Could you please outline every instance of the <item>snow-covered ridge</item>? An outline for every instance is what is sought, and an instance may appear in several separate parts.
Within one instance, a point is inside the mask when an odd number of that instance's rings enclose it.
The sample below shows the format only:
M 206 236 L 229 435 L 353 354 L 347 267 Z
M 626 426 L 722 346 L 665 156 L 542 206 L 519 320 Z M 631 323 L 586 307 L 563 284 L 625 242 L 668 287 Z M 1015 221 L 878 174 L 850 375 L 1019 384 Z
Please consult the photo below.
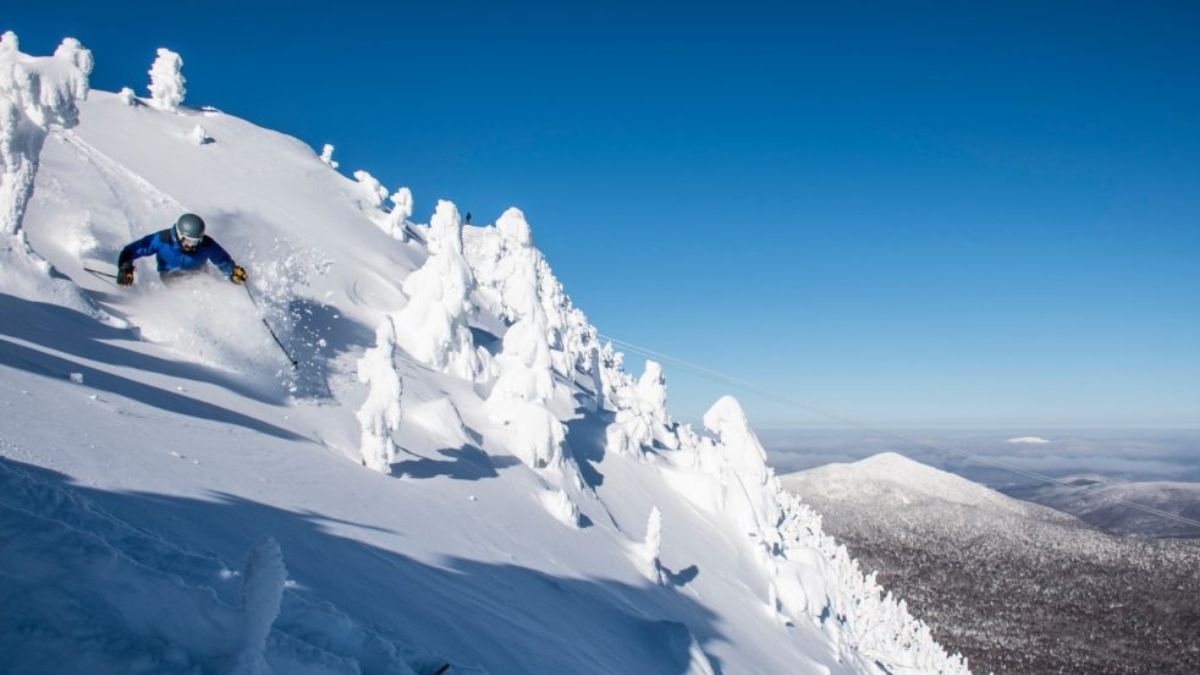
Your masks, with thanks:
M 1060 517 L 1051 511 L 1010 497 L 956 475 L 921 463 L 894 452 L 883 452 L 853 463 L 836 463 L 785 476 L 784 484 L 791 489 L 819 490 L 824 498 L 834 500 L 852 497 L 879 500 L 893 500 L 903 505 L 923 498 L 978 507 L 996 509 L 1026 516 L 1055 519 Z
M 1171 482 L 1167 481 L 1129 482 L 1116 481 L 1095 475 L 1066 476 L 1055 485 L 1039 485 L 1014 488 L 1007 492 L 1013 496 L 1048 506 L 1073 515 L 1093 526 L 1119 534 L 1156 537 L 1200 538 L 1200 528 L 1193 523 L 1200 520 L 1200 483 Z M 1164 517 L 1161 513 L 1176 514 L 1183 518 Z M 1159 514 L 1138 506 L 1158 510 Z
M 454 203 L 441 201 L 428 224 L 413 222 L 411 191 L 388 191 L 367 172 L 339 175 L 331 153 L 213 110 L 183 107 L 182 60 L 167 51 L 155 67 L 154 106 L 129 95 L 86 91 L 90 56 L 75 42 L 47 61 L 30 59 L 6 35 L 0 53 L 2 104 L 25 115 L 7 129 L 3 185 L 8 213 L 0 296 L 10 317 L 0 332 L 5 458 L 100 486 L 85 497 L 63 477 L 39 479 L 61 499 L 10 497 L 11 527 L 18 533 L 65 498 L 123 528 L 171 533 L 173 547 L 208 551 L 200 568 L 154 571 L 179 576 L 181 593 L 202 595 L 213 584 L 211 640 L 191 642 L 169 657 L 184 667 L 233 663 L 246 672 L 421 672 L 430 653 L 455 663 L 458 672 L 819 672 L 962 673 L 967 664 L 946 652 L 821 529 L 820 518 L 779 485 L 738 401 L 724 397 L 705 415 L 703 431 L 675 423 L 667 411 L 666 380 L 657 363 L 636 379 L 570 300 L 536 245 L 524 213 L 510 208 L 489 227 L 464 226 Z M 214 277 L 163 288 L 143 260 L 135 289 L 121 293 L 85 267 L 100 268 L 131 238 L 164 227 L 184 210 L 205 214 L 212 234 L 248 269 L 266 327 L 241 290 Z M 164 501 L 216 492 L 250 515 L 216 525 L 204 516 L 163 523 L 114 494 L 160 492 Z M 241 615 L 210 571 L 250 550 Z M 6 423 L 21 416 L 37 419 L 60 405 L 72 406 L 60 428 L 36 432 Z M 59 84 L 50 114 L 29 102 L 29 72 Z M 74 562 L 82 574 L 93 560 L 145 550 L 131 538 L 119 538 Z M 148 645 L 158 638 L 149 621 L 118 624 L 113 639 Z M 265 328 L 272 328 L 302 367 L 292 372 Z M 329 572 L 345 568 L 352 578 L 378 579 L 364 589 Z M 5 466 L 14 481 L 30 481 L 32 468 Z M 99 524 L 74 524 L 75 536 L 91 537 Z M 284 525 L 292 511 L 305 513 L 305 527 Z M 97 599 L 98 607 L 120 607 L 117 595 Z M 156 570 L 167 552 L 138 564 Z M 164 464 L 163 442 L 180 462 Z M 176 433 L 199 425 L 204 436 Z M 323 526 L 340 532 L 331 546 Z M 49 626 L 63 617 L 36 615 Z

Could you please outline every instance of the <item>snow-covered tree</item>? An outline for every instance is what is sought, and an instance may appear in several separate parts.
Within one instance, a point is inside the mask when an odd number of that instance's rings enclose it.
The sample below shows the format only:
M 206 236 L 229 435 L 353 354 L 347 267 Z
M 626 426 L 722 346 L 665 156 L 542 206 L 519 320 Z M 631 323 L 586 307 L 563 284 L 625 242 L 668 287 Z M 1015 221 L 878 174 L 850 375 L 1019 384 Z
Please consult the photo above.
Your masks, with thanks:
M 156 58 L 149 71 L 150 79 L 149 89 L 151 96 L 150 104 L 157 109 L 167 111 L 176 111 L 184 99 L 186 92 L 185 79 L 182 73 L 183 61 L 179 54 L 165 48 L 158 48 Z
M 364 465 L 376 471 L 388 473 L 397 453 L 391 434 L 400 426 L 402 414 L 401 409 L 402 382 L 394 363 L 396 337 L 393 322 L 389 317 L 384 317 L 376 330 L 376 343 L 374 347 L 365 351 L 357 365 L 357 373 L 359 381 L 369 386 L 366 399 L 356 414 L 361 426 L 360 452 Z
M 334 169 L 338 169 L 339 163 L 333 159 L 334 147 L 332 144 L 324 144 L 320 158 L 321 161 Z
M 642 549 L 642 560 L 643 572 L 652 580 L 661 583 L 663 575 L 660 557 L 662 530 L 662 513 L 655 505 L 651 510 L 648 519 L 645 538 Z
M 54 58 L 70 63 L 86 76 L 90 76 L 94 66 L 94 59 L 91 51 L 85 48 L 76 38 L 69 37 L 64 39 L 56 49 L 54 53 Z M 85 88 L 84 97 L 87 93 Z
M 352 174 L 358 184 L 358 197 L 364 208 L 375 210 L 380 209 L 388 195 L 387 191 L 378 180 L 365 170 L 358 170 Z
M 727 395 L 722 397 L 705 413 L 703 420 L 705 427 L 715 434 L 720 443 L 717 447 L 719 456 L 712 458 L 713 462 L 732 474 L 736 474 L 740 480 L 748 479 L 758 484 L 765 484 L 770 474 L 768 469 L 766 452 L 752 430 L 743 408 L 735 398 Z
M 495 227 L 473 228 L 469 232 L 467 255 L 479 285 L 477 296 L 485 307 L 511 324 L 508 330 L 516 336 L 528 331 L 530 323 L 537 326 L 538 341 L 548 349 L 549 363 L 540 356 L 531 361 L 526 358 L 531 354 L 541 354 L 541 348 L 530 344 L 527 339 L 520 340 L 522 356 L 516 359 L 497 358 L 497 367 L 505 378 L 500 361 L 506 360 L 511 368 L 523 363 L 523 368 L 535 367 L 538 371 L 526 374 L 543 382 L 556 382 L 555 371 L 564 380 L 573 380 L 581 374 L 595 395 L 589 407 L 601 408 L 607 392 L 602 385 L 604 368 L 596 333 L 582 312 L 574 307 L 540 251 L 534 246 L 530 227 L 522 211 L 510 207 L 497 219 Z M 547 401 L 550 397 L 544 387 L 536 398 Z
M 501 350 L 495 360 L 497 379 L 487 401 L 489 416 L 509 429 L 518 452 L 529 465 L 540 468 L 559 463 L 565 430 L 546 406 L 555 393 L 553 358 L 548 337 L 550 320 L 540 296 L 542 289 L 539 267 L 541 255 L 533 246 L 530 227 L 520 209 L 508 208 L 497 221 L 496 227 L 477 237 L 470 258 L 481 283 L 480 292 L 496 313 L 511 322 L 503 336 Z
M 197 123 L 189 134 L 190 140 L 197 145 L 205 145 L 213 142 L 212 138 L 204 127 Z
M 423 266 L 409 274 L 403 284 L 403 291 L 409 298 L 408 304 L 395 315 L 397 343 L 421 363 L 445 373 L 473 381 L 480 373 L 483 367 L 467 322 L 474 308 L 470 300 L 475 281 L 463 254 L 462 223 L 458 210 L 452 202 L 439 200 L 430 224 L 427 243 L 429 255 Z
M 550 351 L 545 339 L 545 324 L 543 318 L 536 314 L 518 319 L 504 334 L 501 351 L 496 358 L 496 364 L 499 374 L 491 394 L 491 399 L 514 398 L 536 403 L 547 403 L 554 394 L 554 381 L 551 368 Z
M 387 215 L 377 221 L 382 229 L 397 241 L 407 241 L 406 222 L 411 218 L 413 211 L 413 197 L 410 189 L 406 187 L 400 187 L 391 195 L 392 209 Z
M 579 528 L 581 515 L 578 507 L 565 491 L 556 487 L 539 493 L 539 500 L 547 512 L 564 525 L 574 528 Z
M 137 105 L 137 100 L 134 90 L 128 87 L 123 87 L 118 93 L 119 100 L 126 106 L 133 107 Z
M 519 209 L 510 208 L 497 220 L 496 227 L 501 244 L 501 255 L 486 268 L 492 289 L 498 292 L 500 309 L 505 317 L 513 323 L 504 334 L 503 347 L 497 359 L 500 374 L 492 396 L 513 397 L 542 404 L 553 396 L 554 383 L 550 347 L 547 336 L 549 320 L 539 296 L 540 288 L 537 265 L 540 255 L 533 246 L 530 228 Z
M 85 99 L 89 91 L 88 79 L 93 61 L 90 53 L 72 38 L 65 39 L 52 57 L 30 57 L 20 52 L 18 37 L 10 31 L 0 36 L 0 284 L 10 292 L 28 297 L 53 297 L 58 304 L 68 304 L 79 311 L 95 313 L 96 308 L 77 286 L 64 278 L 54 275 L 50 263 L 34 252 L 26 241 L 22 223 L 34 189 L 42 147 L 52 129 L 73 127 L 77 122 L 79 101 Z
M 18 37 L 10 31 L 0 37 L 0 234 L 18 235 L 26 206 L 32 194 L 41 149 L 49 131 L 54 127 L 69 128 L 76 124 L 78 115 L 77 102 L 86 98 L 89 90 L 88 78 L 93 62 L 91 54 L 72 38 L 65 39 L 52 58 L 33 58 L 20 53 Z M 18 248 L 26 249 L 22 242 Z
M 505 333 L 501 351 L 495 360 L 499 375 L 486 404 L 490 419 L 508 427 L 520 458 L 532 467 L 541 468 L 558 463 L 561 459 L 561 446 L 565 438 L 565 427 L 545 405 L 553 392 L 554 384 L 551 372 L 549 349 L 545 339 L 545 325 L 536 314 L 518 319 Z
M 519 208 L 509 208 L 497 220 L 494 227 L 477 227 L 469 231 L 467 255 L 479 284 L 479 293 L 485 307 L 508 322 L 533 313 L 540 302 L 540 285 L 538 265 L 540 254 L 533 245 L 530 228 Z
M 679 448 L 678 438 L 666 409 L 666 386 L 661 365 L 654 361 L 647 359 L 642 376 L 635 382 L 630 378 L 623 379 L 610 395 L 616 409 L 613 423 L 606 430 L 608 447 L 619 454 L 636 455 L 643 449 L 657 444 L 668 449 Z
M 637 388 L 638 399 L 645 407 L 654 412 L 657 418 L 665 419 L 667 398 L 666 393 L 665 379 L 661 365 L 655 361 L 646 360 L 644 371 L 638 381 Z
M 270 631 L 280 611 L 287 574 L 279 544 L 272 537 L 268 536 L 258 542 L 248 555 L 242 574 L 241 599 L 241 615 L 242 623 L 239 636 L 242 647 L 231 673 L 238 675 L 268 675 L 272 672 L 265 659 L 265 652 Z

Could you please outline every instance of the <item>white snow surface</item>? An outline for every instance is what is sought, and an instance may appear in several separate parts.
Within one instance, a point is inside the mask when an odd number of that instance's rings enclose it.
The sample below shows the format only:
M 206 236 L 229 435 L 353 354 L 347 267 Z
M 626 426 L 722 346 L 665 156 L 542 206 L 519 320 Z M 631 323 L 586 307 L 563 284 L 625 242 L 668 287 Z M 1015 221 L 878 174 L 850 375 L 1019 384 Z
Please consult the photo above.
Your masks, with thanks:
M 430 225 L 411 224 L 420 236 L 401 240 L 380 229 L 373 185 L 344 177 L 297 139 L 212 110 L 127 105 L 117 93 L 87 92 L 78 51 L 71 58 L 0 56 L 74 83 L 80 124 L 47 125 L 24 215 L 12 225 L 43 265 L 7 265 L 0 278 L 0 671 L 15 673 L 429 673 L 450 662 L 452 673 L 966 673 L 966 663 L 946 652 L 821 529 L 819 517 L 782 488 L 736 400 L 721 399 L 698 432 L 670 421 L 661 370 L 635 380 L 567 296 L 515 212 L 502 215 L 502 227 L 463 227 L 453 203 L 440 202 Z M 165 287 L 142 259 L 134 289 L 118 290 L 106 276 L 125 242 L 167 226 L 184 210 L 204 215 L 211 233 L 250 274 L 250 293 L 211 274 Z M 609 428 L 632 415 L 645 427 L 635 452 L 608 447 Z M 218 143 L 197 147 L 188 136 L 200 119 Z M 301 365 L 293 371 L 268 332 L 268 325 Z M 646 577 L 651 556 L 660 577 Z

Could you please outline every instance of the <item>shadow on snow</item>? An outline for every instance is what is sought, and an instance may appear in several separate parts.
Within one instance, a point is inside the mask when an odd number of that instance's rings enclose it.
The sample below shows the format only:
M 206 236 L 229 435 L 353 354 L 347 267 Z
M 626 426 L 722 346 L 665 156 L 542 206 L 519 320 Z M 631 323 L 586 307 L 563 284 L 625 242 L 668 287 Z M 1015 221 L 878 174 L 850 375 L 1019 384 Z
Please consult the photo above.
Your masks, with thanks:
M 602 485 L 604 481 L 604 475 L 596 468 L 604 460 L 606 441 L 606 429 L 613 422 L 614 414 L 604 409 L 596 411 L 588 409 L 585 399 L 580 401 L 586 404 L 577 409 L 579 416 L 566 423 L 567 429 L 565 444 L 575 459 L 582 477 L 588 486 L 594 489 Z
M 213 494 L 209 500 L 140 492 L 116 492 L 75 485 L 67 475 L 0 456 L 0 485 L 24 481 L 41 485 L 37 489 L 0 493 L 0 509 L 17 519 L 25 547 L 43 545 L 45 560 L 55 560 L 53 532 L 40 538 L 38 527 L 78 527 L 62 517 L 61 499 L 36 496 L 62 491 L 82 499 L 85 510 L 109 523 L 124 521 L 147 538 L 149 545 L 110 534 L 112 526 L 93 527 L 95 534 L 144 565 L 179 576 L 190 585 L 213 589 L 226 604 L 237 605 L 238 584 L 218 574 L 225 561 L 240 561 L 247 550 L 264 535 L 272 535 L 281 545 L 291 580 L 275 630 L 307 632 L 305 640 L 335 641 L 348 627 L 337 622 L 315 635 L 304 609 L 336 600 L 339 609 L 386 638 L 429 654 L 441 654 L 455 663 L 454 673 L 480 666 L 497 673 L 599 673 L 622 672 L 670 675 L 687 673 L 691 634 L 700 645 L 722 639 L 715 614 L 688 595 L 652 584 L 632 585 L 608 579 L 561 577 L 520 565 L 448 556 L 433 564 L 369 542 L 393 536 L 395 547 L 403 547 L 408 532 L 389 534 L 374 527 L 342 522 L 315 513 L 291 511 L 230 494 Z M 95 577 L 94 583 L 104 583 L 103 572 L 86 565 L 69 573 Z M 362 527 L 365 540 L 352 539 L 333 532 Z M 686 616 L 689 626 L 662 616 Z M 720 673 L 719 661 L 709 658 L 715 672 Z M 363 662 L 364 673 L 378 672 Z M 84 643 L 87 634 L 70 637 Z M 14 638 L 0 635 L 0 645 Z
M 499 476 L 497 470 L 519 464 L 520 460 L 510 456 L 490 456 L 481 449 L 470 444 L 456 449 L 447 448 L 438 450 L 438 453 L 447 459 L 440 460 L 424 457 L 391 464 L 391 475 L 404 475 L 412 478 L 425 479 L 443 475 L 451 479 L 473 481 Z
M 0 364 L 56 380 L 67 380 L 73 372 L 83 374 L 85 387 L 126 397 L 161 410 L 224 424 L 235 425 L 280 438 L 292 440 L 306 440 L 301 436 L 283 428 L 243 414 L 171 391 L 119 376 L 0 338 Z
M 27 300 L 0 292 L 0 315 L 6 318 L 0 324 L 0 334 L 57 350 L 74 356 L 104 363 L 108 365 L 161 373 L 168 376 L 214 384 L 249 398 L 263 402 L 277 404 L 284 400 L 282 393 L 272 396 L 260 389 L 248 385 L 235 375 L 200 364 L 162 358 L 112 344 L 111 341 L 142 341 L 136 330 L 115 328 L 100 322 L 88 315 L 60 305 Z

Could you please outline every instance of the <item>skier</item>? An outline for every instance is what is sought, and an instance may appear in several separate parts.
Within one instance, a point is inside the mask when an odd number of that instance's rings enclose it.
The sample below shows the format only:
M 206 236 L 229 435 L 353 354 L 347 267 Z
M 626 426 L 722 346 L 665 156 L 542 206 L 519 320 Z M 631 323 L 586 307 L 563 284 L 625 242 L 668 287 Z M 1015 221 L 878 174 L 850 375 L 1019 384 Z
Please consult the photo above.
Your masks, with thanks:
M 204 267 L 206 262 L 212 262 L 232 283 L 241 284 L 247 280 L 246 270 L 235 263 L 228 253 L 214 240 L 204 234 L 205 222 L 196 214 L 186 213 L 179 217 L 174 226 L 146 236 L 125 246 L 119 254 L 117 283 L 122 286 L 131 286 L 134 281 L 134 259 L 155 254 L 159 275 L 166 282 Z

